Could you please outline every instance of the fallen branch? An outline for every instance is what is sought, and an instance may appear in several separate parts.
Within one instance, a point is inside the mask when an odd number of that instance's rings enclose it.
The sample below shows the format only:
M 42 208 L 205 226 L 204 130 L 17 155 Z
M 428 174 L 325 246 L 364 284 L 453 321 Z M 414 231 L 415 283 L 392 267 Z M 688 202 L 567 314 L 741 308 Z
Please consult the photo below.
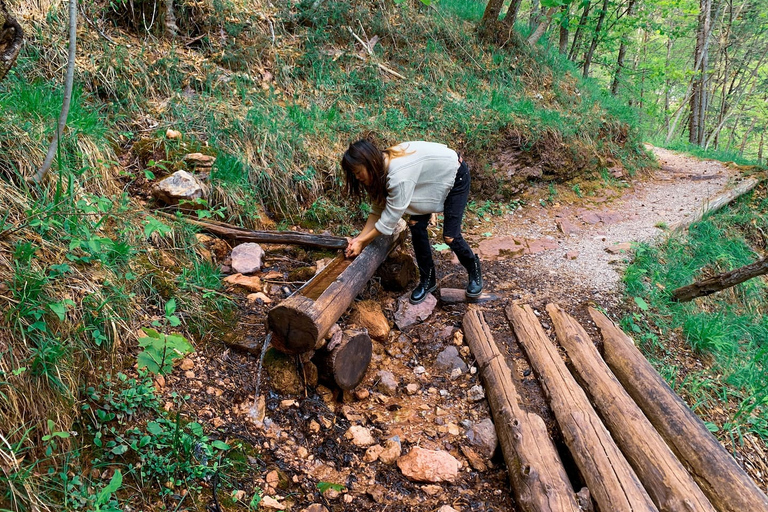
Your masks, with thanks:
M 321 235 L 298 232 L 255 231 L 216 221 L 202 221 L 183 216 L 183 220 L 213 235 L 239 242 L 246 242 L 300 245 L 310 247 L 334 249 L 345 249 L 348 243 L 346 238 L 327 235 Z M 180 217 L 163 212 L 159 212 L 162 217 L 176 220 Z
M 757 179 L 751 178 L 745 180 L 736 187 L 719 196 L 707 201 L 702 208 L 702 209 L 694 214 L 689 218 L 674 223 L 669 226 L 669 231 L 676 231 L 681 230 L 694 223 L 699 221 L 706 215 L 716 211 L 743 195 L 749 192 L 757 186 L 761 181 Z
M 682 302 L 688 302 L 695 298 L 709 295 L 734 286 L 758 276 L 768 274 L 768 257 L 764 257 L 753 263 L 728 272 L 723 273 L 676 289 L 672 292 L 672 298 L 677 301 Z

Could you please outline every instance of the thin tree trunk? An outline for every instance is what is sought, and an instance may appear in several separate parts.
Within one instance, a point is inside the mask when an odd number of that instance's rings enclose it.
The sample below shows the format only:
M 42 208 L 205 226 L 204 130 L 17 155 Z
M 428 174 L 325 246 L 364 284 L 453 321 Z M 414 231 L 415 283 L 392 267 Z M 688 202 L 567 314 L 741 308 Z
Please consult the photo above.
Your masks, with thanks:
M 529 27 L 532 29 L 540 24 L 542 15 L 541 7 L 539 1 L 540 0 L 531 0 L 531 11 L 529 19 Z
M 585 56 L 585 60 L 583 66 L 583 77 L 586 78 L 589 76 L 589 70 L 594 52 L 597 46 L 600 36 L 603 22 L 607 13 L 608 5 L 608 0 L 604 0 L 592 40 L 588 51 Z
M 711 32 L 712 18 L 712 0 L 700 0 L 700 10 L 696 35 L 696 42 L 693 61 L 701 63 L 697 73 L 692 80 L 692 93 L 690 99 L 689 134 L 689 143 L 699 145 L 704 145 L 704 128 L 706 113 L 707 95 L 706 80 L 708 68 L 708 36 Z
M 522 0 L 512 0 L 509 5 L 505 16 L 502 22 L 503 26 L 508 30 L 514 29 L 514 26 Z
M 503 0 L 489 0 L 480 23 L 479 30 L 482 37 L 489 37 L 496 33 L 498 23 L 498 19 L 504 2 Z
M 611 92 L 614 96 L 617 94 L 618 90 L 621 72 L 623 67 L 627 48 L 626 38 L 622 36 L 622 39 L 618 54 L 616 72 L 615 70 L 614 79 L 611 86 Z M 629 0 L 627 12 L 627 16 L 631 17 L 633 13 L 633 8 L 635 4 L 635 0 Z
M 665 131 L 669 132 L 670 120 L 669 112 L 670 106 L 670 95 L 671 81 L 667 73 L 665 78 L 664 113 L 664 123 Z M 665 69 L 669 69 L 670 64 L 673 41 L 670 36 L 667 40 L 667 50 L 665 62 Z
M 764 128 L 761 132 L 760 141 L 758 151 L 758 164 L 762 165 L 763 161 L 764 136 L 765 129 Z
M 739 152 L 739 157 L 743 157 L 748 138 L 754 128 L 757 120 L 754 116 L 749 127 L 746 131 L 742 139 Z
M 546 31 L 550 24 L 553 15 L 557 7 L 550 7 L 546 12 L 545 17 L 541 21 L 537 27 L 527 40 L 527 43 L 532 46 L 535 45 L 540 38 Z
M 561 7 L 561 10 L 563 18 L 560 23 L 559 42 L 559 52 L 561 55 L 565 55 L 568 49 L 569 33 L 569 28 L 568 28 L 570 13 L 570 4 Z
M 739 125 L 739 123 L 741 119 L 742 114 L 741 111 L 734 122 L 733 127 L 731 130 L 726 150 L 730 150 L 733 146 L 736 131 Z
M 166 36 L 170 38 L 175 38 L 178 34 L 178 27 L 176 21 L 173 4 L 174 0 L 165 0 L 165 18 Z
M 582 12 L 579 23 L 576 30 L 568 56 L 569 60 L 573 61 L 578 52 L 580 48 L 580 43 L 582 32 L 588 20 L 588 16 L 591 8 L 591 0 L 587 0 Z
M 60 143 L 67 120 L 71 101 L 74 78 L 76 50 L 77 18 L 77 0 L 69 0 L 69 38 L 68 61 L 65 83 L 63 103 L 55 133 L 49 147 L 44 163 L 37 173 L 27 180 L 38 185 L 44 179 L 50 168 Z

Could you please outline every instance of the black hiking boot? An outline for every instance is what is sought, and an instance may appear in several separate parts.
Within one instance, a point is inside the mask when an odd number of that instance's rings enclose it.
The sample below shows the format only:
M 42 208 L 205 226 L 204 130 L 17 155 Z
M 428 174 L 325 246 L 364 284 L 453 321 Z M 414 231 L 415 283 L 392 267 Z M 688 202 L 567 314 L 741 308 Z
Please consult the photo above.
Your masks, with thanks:
M 420 281 L 416 288 L 412 292 L 408 301 L 412 304 L 418 304 L 424 301 L 428 294 L 436 290 L 437 286 L 434 266 L 431 266 L 426 274 L 420 271 L 421 276 Z
M 465 295 L 470 298 L 476 298 L 481 295 L 483 287 L 483 282 L 482 277 L 479 257 L 475 254 L 474 258 L 467 268 L 468 276 L 468 282 Z

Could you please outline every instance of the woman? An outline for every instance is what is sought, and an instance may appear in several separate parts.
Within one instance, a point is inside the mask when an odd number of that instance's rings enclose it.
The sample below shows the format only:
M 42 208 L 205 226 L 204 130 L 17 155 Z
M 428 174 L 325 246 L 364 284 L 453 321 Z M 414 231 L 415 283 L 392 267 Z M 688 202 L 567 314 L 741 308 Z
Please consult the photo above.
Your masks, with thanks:
M 355 257 L 372 241 L 381 234 L 390 235 L 404 213 L 410 214 L 409 226 L 420 275 L 420 282 L 410 295 L 410 302 L 415 305 L 422 302 L 437 288 L 435 270 L 427 229 L 431 213 L 444 213 L 443 238 L 469 273 L 466 297 L 474 298 L 481 294 L 483 285 L 479 260 L 462 236 L 461 225 L 469 194 L 470 182 L 469 169 L 455 151 L 442 144 L 420 141 L 406 142 L 381 151 L 369 140 L 360 140 L 350 145 L 340 162 L 346 178 L 346 190 L 352 196 L 361 198 L 363 188 L 367 193 L 373 207 L 365 226 L 358 236 L 350 240 L 346 253 L 346 257 Z

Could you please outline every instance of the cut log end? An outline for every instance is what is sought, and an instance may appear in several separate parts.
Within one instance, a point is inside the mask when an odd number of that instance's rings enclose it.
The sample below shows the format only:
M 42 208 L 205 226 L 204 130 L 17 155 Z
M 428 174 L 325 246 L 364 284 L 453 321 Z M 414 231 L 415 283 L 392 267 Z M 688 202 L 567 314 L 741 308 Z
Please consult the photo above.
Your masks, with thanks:
M 372 357 L 372 340 L 366 331 L 348 330 L 344 331 L 341 342 L 329 350 L 325 348 L 317 352 L 313 359 L 321 376 L 326 379 L 335 382 L 342 390 L 352 390 L 362 382 Z
M 302 297 L 294 297 L 290 303 L 286 304 L 288 300 L 269 311 L 267 320 L 269 331 L 273 332 L 272 345 L 278 350 L 287 354 L 300 354 L 315 349 L 317 342 L 321 335 L 318 331 L 316 323 L 310 315 L 291 305 L 297 301 L 310 301 Z

